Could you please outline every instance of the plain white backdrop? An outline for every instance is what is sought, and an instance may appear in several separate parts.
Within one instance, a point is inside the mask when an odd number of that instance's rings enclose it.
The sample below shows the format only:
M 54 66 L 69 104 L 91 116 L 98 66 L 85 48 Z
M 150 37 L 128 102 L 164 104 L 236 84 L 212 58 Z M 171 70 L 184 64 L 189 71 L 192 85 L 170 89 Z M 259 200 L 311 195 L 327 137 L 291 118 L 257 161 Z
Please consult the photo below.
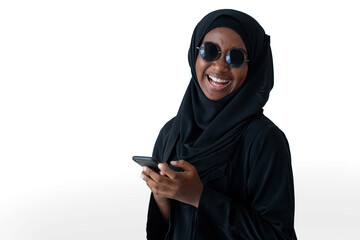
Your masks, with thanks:
M 192 32 L 198 21 L 210 11 L 221 8 L 232 8 L 246 12 L 259 21 L 271 38 L 275 72 L 275 85 L 264 111 L 287 135 L 291 147 L 296 196 L 295 228 L 299 239 L 359 239 L 360 197 L 359 112 L 359 69 L 360 43 L 358 6 L 356 1 L 234 1 L 88 1 L 75 0 L 55 1 L 0 1 L 0 240 L 51 240 L 144 239 L 149 190 L 140 178 L 141 168 L 130 160 L 133 155 L 151 155 L 154 142 L 160 129 L 177 111 L 190 78 L 187 54 Z

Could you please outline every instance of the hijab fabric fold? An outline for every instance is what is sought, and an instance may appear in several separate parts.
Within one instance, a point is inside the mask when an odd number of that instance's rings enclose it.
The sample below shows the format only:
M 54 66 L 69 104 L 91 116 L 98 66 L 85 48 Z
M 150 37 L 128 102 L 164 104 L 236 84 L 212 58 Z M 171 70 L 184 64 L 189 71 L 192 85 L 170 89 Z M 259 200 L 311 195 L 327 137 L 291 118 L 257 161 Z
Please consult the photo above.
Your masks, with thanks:
M 154 154 L 162 157 L 161 161 L 166 162 L 174 159 L 169 159 L 170 155 L 175 152 L 176 159 L 185 159 L 196 167 L 200 175 L 203 170 L 220 160 L 210 157 L 215 155 L 219 156 L 225 147 L 236 147 L 237 140 L 252 120 L 262 114 L 263 107 L 267 101 L 273 85 L 273 70 L 272 55 L 270 45 L 270 38 L 256 20 L 244 13 L 229 9 L 222 9 L 210 13 L 203 18 L 194 29 L 188 54 L 188 59 L 191 70 L 192 77 L 189 84 L 164 146 L 154 149 Z M 239 88 L 220 100 L 211 100 L 206 97 L 200 88 L 196 74 L 195 65 L 198 54 L 198 47 L 202 44 L 202 40 L 207 33 L 217 27 L 229 27 L 240 35 L 246 46 L 249 60 L 248 67 L 248 73 L 245 81 Z

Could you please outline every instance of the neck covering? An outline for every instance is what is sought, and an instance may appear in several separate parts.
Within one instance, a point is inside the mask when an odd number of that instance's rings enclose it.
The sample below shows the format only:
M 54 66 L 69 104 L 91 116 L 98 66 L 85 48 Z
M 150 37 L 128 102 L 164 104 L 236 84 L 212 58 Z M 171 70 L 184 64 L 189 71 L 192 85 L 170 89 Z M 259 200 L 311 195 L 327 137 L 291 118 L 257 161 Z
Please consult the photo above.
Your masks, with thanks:
M 192 77 L 186 91 L 179 109 L 162 147 L 154 149 L 154 155 L 162 157 L 162 163 L 173 159 L 169 159 L 171 154 L 175 155 L 175 159 L 183 159 L 195 165 L 200 175 L 211 165 L 216 164 L 219 159 L 211 159 L 214 155 L 219 156 L 225 148 L 237 148 L 237 141 L 251 121 L 262 114 L 263 107 L 267 101 L 273 85 L 273 67 L 270 43 L 270 38 L 256 20 L 247 14 L 232 9 L 222 9 L 210 13 L 203 18 L 194 29 L 188 54 L 188 59 L 191 70 Z M 208 32 L 217 27 L 229 27 L 238 33 L 243 40 L 247 49 L 249 59 L 247 76 L 245 81 L 239 88 L 220 100 L 211 100 L 206 97 L 200 88 L 196 74 L 195 65 L 199 47 L 204 37 Z

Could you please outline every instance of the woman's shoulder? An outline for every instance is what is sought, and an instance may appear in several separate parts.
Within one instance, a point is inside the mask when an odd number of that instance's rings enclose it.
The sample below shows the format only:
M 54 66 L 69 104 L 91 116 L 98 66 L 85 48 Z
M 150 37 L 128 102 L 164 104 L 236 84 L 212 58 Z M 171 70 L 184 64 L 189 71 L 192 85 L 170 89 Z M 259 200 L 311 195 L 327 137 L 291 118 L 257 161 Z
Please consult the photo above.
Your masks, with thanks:
M 249 142 L 253 142 L 257 140 L 265 139 L 269 138 L 275 141 L 278 139 L 286 139 L 286 137 L 282 130 L 273 122 L 268 118 L 264 115 L 262 114 L 260 117 L 252 121 L 249 125 L 244 135 L 245 137 Z
M 167 122 L 165 124 L 161 129 L 158 135 L 157 139 L 157 143 L 164 142 L 168 138 L 169 134 L 170 133 L 175 121 L 175 117 L 174 117 Z
M 171 129 L 172 128 L 175 121 L 175 117 L 174 117 L 167 122 L 165 124 L 161 129 L 160 131 L 160 135 L 164 135 L 168 134 Z
M 175 117 L 171 119 L 161 128 L 161 129 L 156 140 L 153 151 L 153 157 L 157 158 L 159 160 L 162 158 L 162 154 L 164 150 L 164 146 L 165 147 L 168 140 L 173 126 L 175 121 Z

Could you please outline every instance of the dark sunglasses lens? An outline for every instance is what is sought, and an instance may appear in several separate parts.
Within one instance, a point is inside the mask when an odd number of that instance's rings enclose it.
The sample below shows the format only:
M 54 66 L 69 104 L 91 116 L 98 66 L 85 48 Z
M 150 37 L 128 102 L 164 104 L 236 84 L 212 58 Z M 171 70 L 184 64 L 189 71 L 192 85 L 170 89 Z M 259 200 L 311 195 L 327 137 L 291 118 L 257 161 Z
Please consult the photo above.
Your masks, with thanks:
M 213 61 L 218 57 L 219 51 L 216 45 L 212 43 L 208 42 L 207 42 L 203 44 L 202 45 L 200 48 L 200 54 L 202 58 L 206 61 L 210 61 L 209 62 Z
M 226 61 L 230 66 L 235 68 L 239 67 L 244 63 L 245 59 L 244 53 L 241 50 L 237 49 L 232 49 L 227 53 L 226 57 Z

